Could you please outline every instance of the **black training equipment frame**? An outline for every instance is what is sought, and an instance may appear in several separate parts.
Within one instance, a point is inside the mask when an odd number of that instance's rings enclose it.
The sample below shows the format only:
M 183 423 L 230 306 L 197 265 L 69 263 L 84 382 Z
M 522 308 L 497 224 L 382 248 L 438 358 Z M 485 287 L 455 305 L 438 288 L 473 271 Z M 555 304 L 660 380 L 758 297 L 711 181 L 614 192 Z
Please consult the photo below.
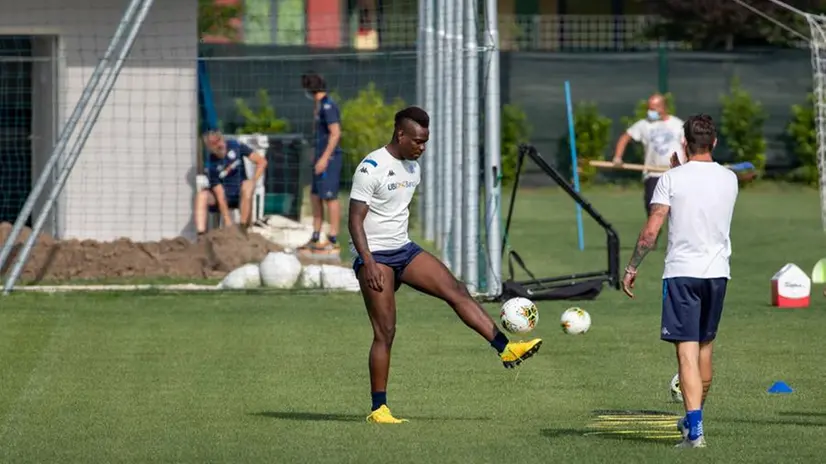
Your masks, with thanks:
M 537 278 L 526 267 L 518 253 L 514 249 L 508 252 L 508 278 L 503 282 L 502 292 L 497 299 L 502 302 L 514 297 L 523 297 L 533 300 L 590 300 L 599 296 L 605 282 L 619 291 L 620 287 L 619 264 L 620 253 L 619 237 L 612 225 L 608 223 L 584 197 L 573 188 L 556 169 L 549 165 L 539 154 L 533 145 L 520 144 L 516 171 L 501 250 L 505 251 L 525 157 L 529 158 L 557 184 L 586 212 L 605 230 L 607 241 L 607 270 L 555 277 Z M 528 274 L 530 280 L 518 281 L 514 279 L 514 262 Z

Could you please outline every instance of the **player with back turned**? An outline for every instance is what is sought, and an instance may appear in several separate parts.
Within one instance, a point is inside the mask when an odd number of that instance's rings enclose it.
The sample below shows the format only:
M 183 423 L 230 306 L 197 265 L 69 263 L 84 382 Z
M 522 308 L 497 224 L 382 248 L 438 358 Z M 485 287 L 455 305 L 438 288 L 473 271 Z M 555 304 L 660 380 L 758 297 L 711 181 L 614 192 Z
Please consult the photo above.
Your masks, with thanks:
M 730 226 L 738 193 L 738 180 L 733 172 L 713 161 L 711 153 L 717 141 L 715 124 L 710 116 L 702 114 L 690 117 L 685 123 L 683 146 L 688 161 L 669 170 L 659 180 L 651 200 L 651 214 L 639 237 L 623 279 L 623 290 L 631 298 L 638 267 L 648 252 L 654 248 L 656 239 L 665 218 L 669 217 L 668 244 L 663 275 L 661 339 L 675 344 L 679 370 L 680 386 L 683 396 L 686 415 L 676 425 L 684 437 L 678 448 L 706 447 L 703 425 L 703 407 L 712 382 L 712 351 L 722 313 L 730 271 L 729 261 L 731 254 Z M 675 156 L 672 164 L 679 164 Z
M 417 161 L 422 155 L 429 137 L 429 115 L 419 107 L 408 107 L 395 114 L 394 129 L 390 143 L 366 156 L 356 168 L 351 189 L 349 211 L 349 229 L 355 255 L 354 267 L 374 334 L 369 357 L 369 368 L 371 380 L 372 413 L 367 417 L 368 422 L 396 424 L 406 421 L 392 416 L 387 404 L 387 387 L 391 350 L 395 335 L 396 319 L 395 293 L 403 283 L 425 294 L 441 299 L 451 307 L 464 323 L 485 338 L 498 353 L 506 369 L 514 367 L 537 352 L 542 343 L 540 339 L 523 342 L 510 342 L 486 312 L 470 295 L 465 285 L 454 277 L 442 262 L 410 240 L 408 233 L 409 206 L 421 178 L 420 166 Z

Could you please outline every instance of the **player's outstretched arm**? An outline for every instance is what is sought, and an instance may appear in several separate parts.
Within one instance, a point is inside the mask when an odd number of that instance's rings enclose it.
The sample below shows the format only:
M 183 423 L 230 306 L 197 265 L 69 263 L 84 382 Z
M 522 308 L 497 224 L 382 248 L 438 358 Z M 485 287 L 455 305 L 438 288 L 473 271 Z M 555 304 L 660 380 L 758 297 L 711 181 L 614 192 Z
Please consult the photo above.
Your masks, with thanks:
M 375 291 L 382 291 L 384 281 L 384 277 L 373 257 L 368 247 L 366 235 L 363 224 L 370 207 L 365 202 L 351 198 L 349 205 L 348 229 L 355 248 L 360 258 L 364 264 L 361 272 L 363 272 L 368 285 Z
M 669 212 L 670 206 L 662 204 L 651 204 L 651 212 L 647 221 L 640 233 L 634 250 L 628 264 L 625 269 L 625 275 L 623 279 L 623 290 L 628 296 L 633 298 L 633 294 L 630 290 L 633 288 L 638 268 L 648 253 L 655 247 L 658 235 Z

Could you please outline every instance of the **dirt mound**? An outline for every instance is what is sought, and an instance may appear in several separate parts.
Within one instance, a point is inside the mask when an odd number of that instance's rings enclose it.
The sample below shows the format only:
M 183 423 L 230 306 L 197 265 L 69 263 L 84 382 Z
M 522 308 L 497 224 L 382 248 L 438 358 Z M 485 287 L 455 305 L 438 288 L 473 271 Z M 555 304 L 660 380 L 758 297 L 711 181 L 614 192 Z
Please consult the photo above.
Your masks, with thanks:
M 110 242 L 99 242 L 91 240 L 56 240 L 47 234 L 41 234 L 35 244 L 20 279 L 21 284 L 44 281 L 93 280 L 136 277 L 151 278 L 163 277 L 200 279 L 205 278 L 220 278 L 233 269 L 250 262 L 260 262 L 270 251 L 282 251 L 281 247 L 254 233 L 245 234 L 237 227 L 212 230 L 193 243 L 182 237 L 155 242 L 134 242 L 128 239 L 120 239 Z M 17 241 L 10 257 L 0 274 L 6 274 L 23 244 L 31 234 L 31 229 L 25 227 Z M 4 244 L 12 228 L 11 223 L 1 223 L 0 228 L 0 244 Z M 313 261 L 301 257 L 303 264 L 308 264 Z

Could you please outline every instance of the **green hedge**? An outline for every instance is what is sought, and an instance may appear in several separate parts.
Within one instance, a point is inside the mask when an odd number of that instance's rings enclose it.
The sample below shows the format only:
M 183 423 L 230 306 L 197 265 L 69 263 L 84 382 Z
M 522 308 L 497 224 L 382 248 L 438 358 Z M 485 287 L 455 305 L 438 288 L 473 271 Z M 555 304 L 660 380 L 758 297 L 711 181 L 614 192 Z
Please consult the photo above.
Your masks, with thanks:
M 371 82 L 354 97 L 344 101 L 333 95 L 341 104 L 342 130 L 341 146 L 346 158 L 343 182 L 350 182 L 353 168 L 366 154 L 388 142 L 392 134 L 394 114 L 407 104 L 401 99 L 388 100 Z M 766 138 L 762 129 L 768 115 L 763 107 L 741 85 L 736 76 L 731 82 L 729 91 L 720 97 L 721 116 L 718 126 L 722 142 L 718 150 L 726 151 L 724 159 L 735 162 L 750 161 L 762 172 L 766 162 Z M 817 164 L 816 123 L 813 96 L 810 92 L 805 102 L 790 106 L 790 117 L 785 136 L 789 151 L 796 159 L 796 169 L 785 176 L 786 180 L 817 186 L 819 176 Z M 612 121 L 601 113 L 596 102 L 578 102 L 574 109 L 574 115 L 581 184 L 586 185 L 595 181 L 597 172 L 587 161 L 594 159 L 608 159 L 615 141 L 611 139 Z M 519 144 L 530 141 L 532 130 L 525 113 L 518 105 L 503 105 L 501 112 L 501 181 L 505 186 L 514 180 Z M 235 130 L 239 133 L 281 133 L 290 131 L 290 122 L 278 116 L 266 91 L 260 89 L 255 106 L 241 100 L 236 100 L 236 107 L 244 122 Z M 566 175 L 571 176 L 570 154 L 568 134 L 566 130 L 560 137 L 556 166 Z M 647 109 L 647 100 L 638 100 L 631 115 L 620 119 L 622 126 L 627 127 L 645 116 Z M 643 162 L 642 147 L 632 142 L 623 158 L 628 162 Z M 639 179 L 638 173 L 609 173 L 605 176 L 614 181 L 626 178 Z M 666 93 L 667 108 L 671 114 L 676 114 L 675 96 Z M 480 121 L 480 128 L 484 128 L 484 121 Z
M 752 162 L 761 175 L 765 169 L 767 141 L 763 130 L 767 115 L 761 103 L 753 98 L 741 85 L 736 76 L 731 82 L 728 92 L 720 97 L 721 118 L 718 122 L 718 129 L 721 142 L 717 150 L 727 162 Z M 813 95 L 809 94 L 805 103 L 792 105 L 790 109 L 790 117 L 785 136 L 789 151 L 796 159 L 796 168 L 785 176 L 785 180 L 813 185 L 818 185 L 819 175 L 817 164 L 816 124 Z M 581 102 L 575 106 L 574 115 L 578 157 L 580 165 L 580 184 L 587 185 L 596 179 L 596 171 L 586 163 L 592 159 L 608 159 L 615 141 L 609 139 L 610 129 L 610 120 L 599 112 L 597 105 L 591 102 Z M 556 166 L 567 175 L 571 175 L 569 143 L 567 131 L 561 134 Z M 647 100 L 641 100 L 636 103 L 633 115 L 621 118 L 622 127 L 627 127 L 645 116 L 647 109 Z M 643 149 L 638 143 L 632 143 L 626 150 L 624 161 L 632 163 L 643 163 Z M 614 181 L 625 178 L 639 179 L 639 173 L 606 172 L 605 176 Z M 676 114 L 675 97 L 666 93 L 667 108 L 671 114 Z

